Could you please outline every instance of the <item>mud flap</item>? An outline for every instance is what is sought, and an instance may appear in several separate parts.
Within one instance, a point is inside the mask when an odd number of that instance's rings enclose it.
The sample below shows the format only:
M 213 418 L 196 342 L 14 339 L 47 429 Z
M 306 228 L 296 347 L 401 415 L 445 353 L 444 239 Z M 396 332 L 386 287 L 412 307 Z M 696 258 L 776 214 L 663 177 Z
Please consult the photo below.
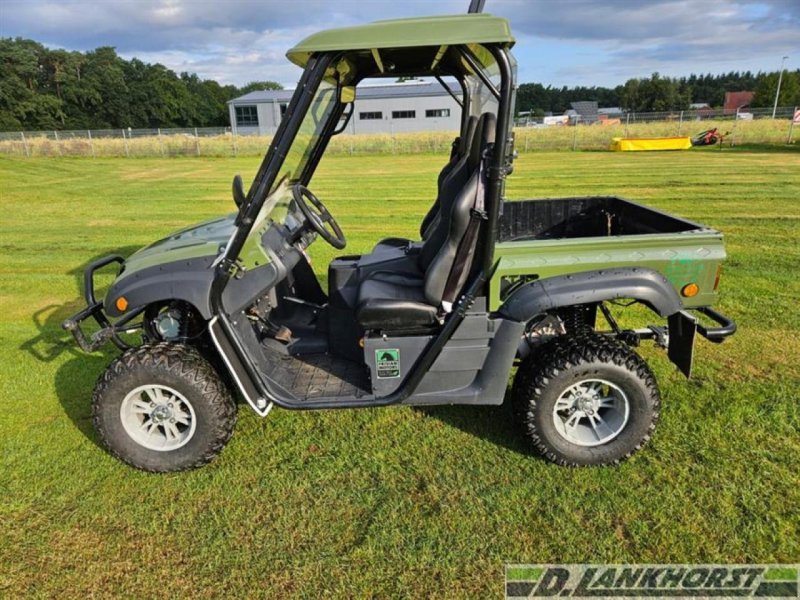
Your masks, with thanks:
M 697 329 L 697 320 L 692 316 L 683 311 L 680 311 L 668 317 L 668 357 L 688 379 L 691 375 L 693 359 L 694 340 Z

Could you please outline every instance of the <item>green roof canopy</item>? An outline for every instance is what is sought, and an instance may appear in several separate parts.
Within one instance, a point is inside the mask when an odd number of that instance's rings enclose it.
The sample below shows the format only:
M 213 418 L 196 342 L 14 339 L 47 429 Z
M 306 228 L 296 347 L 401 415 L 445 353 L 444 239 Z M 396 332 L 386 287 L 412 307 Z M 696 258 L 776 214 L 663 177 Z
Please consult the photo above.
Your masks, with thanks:
M 451 45 L 497 43 L 511 47 L 515 41 L 511 33 L 508 21 L 503 18 L 484 13 L 426 17 L 379 21 L 365 25 L 326 30 L 309 36 L 287 52 L 288 59 L 303 68 L 312 53 L 330 51 L 363 50 L 428 46 L 447 46 Z

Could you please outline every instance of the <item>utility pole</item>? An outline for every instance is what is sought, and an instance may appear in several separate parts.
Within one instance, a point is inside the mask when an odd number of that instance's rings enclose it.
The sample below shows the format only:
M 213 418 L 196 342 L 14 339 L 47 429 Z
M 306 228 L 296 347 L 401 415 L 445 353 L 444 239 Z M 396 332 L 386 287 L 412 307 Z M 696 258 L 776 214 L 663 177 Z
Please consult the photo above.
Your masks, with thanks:
M 773 121 L 775 119 L 779 97 L 780 90 L 782 81 L 782 76 L 784 68 L 784 63 L 788 56 L 783 56 L 782 58 L 780 71 L 779 74 L 779 78 L 775 98 L 772 116 Z

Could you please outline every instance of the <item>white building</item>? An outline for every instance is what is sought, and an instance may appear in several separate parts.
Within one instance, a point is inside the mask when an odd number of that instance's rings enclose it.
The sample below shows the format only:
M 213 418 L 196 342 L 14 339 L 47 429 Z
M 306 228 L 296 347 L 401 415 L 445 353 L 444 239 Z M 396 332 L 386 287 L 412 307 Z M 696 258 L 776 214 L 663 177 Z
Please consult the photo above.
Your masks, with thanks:
M 377 85 L 363 84 L 357 87 L 353 116 L 347 128 L 347 133 L 394 133 L 424 131 L 459 131 L 461 108 L 447 90 L 437 81 L 429 82 L 409 82 Z M 265 90 L 252 92 L 228 102 L 230 122 L 234 133 L 241 135 L 273 135 L 293 94 L 293 90 Z M 453 81 L 449 87 L 457 97 L 461 98 L 461 87 Z

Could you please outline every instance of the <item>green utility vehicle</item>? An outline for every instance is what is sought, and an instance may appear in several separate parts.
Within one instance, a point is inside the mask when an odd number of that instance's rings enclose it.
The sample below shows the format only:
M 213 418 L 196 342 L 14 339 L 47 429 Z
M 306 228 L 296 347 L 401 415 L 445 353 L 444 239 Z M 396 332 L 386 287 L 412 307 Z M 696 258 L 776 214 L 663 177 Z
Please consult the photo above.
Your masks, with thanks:
M 85 274 L 86 308 L 63 323 L 84 350 L 91 353 L 110 341 L 124 351 L 98 380 L 93 397 L 93 418 L 99 437 L 112 454 L 136 468 L 160 472 L 190 469 L 208 463 L 228 441 L 234 426 L 237 394 L 261 417 L 275 405 L 288 409 L 356 408 L 395 405 L 501 405 L 514 367 L 513 412 L 532 448 L 561 465 L 601 465 L 623 461 L 650 439 L 660 410 L 659 390 L 651 370 L 632 348 L 644 340 L 655 340 L 684 374 L 690 374 L 695 334 L 717 343 L 735 331 L 735 323 L 713 311 L 724 253 L 721 233 L 617 197 L 584 197 L 504 202 L 504 181 L 512 170 L 515 81 L 514 40 L 506 20 L 485 13 L 387 21 L 313 34 L 287 53 L 304 72 L 277 131 L 247 193 L 238 175 L 233 182 L 234 213 L 173 234 L 124 258 L 114 254 L 90 265 Z M 342 133 L 352 115 L 360 83 L 368 78 L 418 76 L 459 82 L 453 97 L 461 108 L 461 130 L 430 194 L 437 199 L 421 222 L 420 240 L 394 239 L 378 240 L 371 253 L 338 257 L 328 266 L 328 289 L 323 291 L 308 262 L 306 248 L 319 238 L 341 250 L 347 245 L 341 226 L 308 186 L 332 136 Z M 634 329 L 620 328 L 606 304 L 639 302 L 655 312 L 660 324 Z M 104 298 L 95 298 L 94 272 L 115 263 L 119 272 Z M 80 324 L 93 317 L 100 330 L 87 335 Z M 142 344 L 130 348 L 131 334 L 141 334 Z

